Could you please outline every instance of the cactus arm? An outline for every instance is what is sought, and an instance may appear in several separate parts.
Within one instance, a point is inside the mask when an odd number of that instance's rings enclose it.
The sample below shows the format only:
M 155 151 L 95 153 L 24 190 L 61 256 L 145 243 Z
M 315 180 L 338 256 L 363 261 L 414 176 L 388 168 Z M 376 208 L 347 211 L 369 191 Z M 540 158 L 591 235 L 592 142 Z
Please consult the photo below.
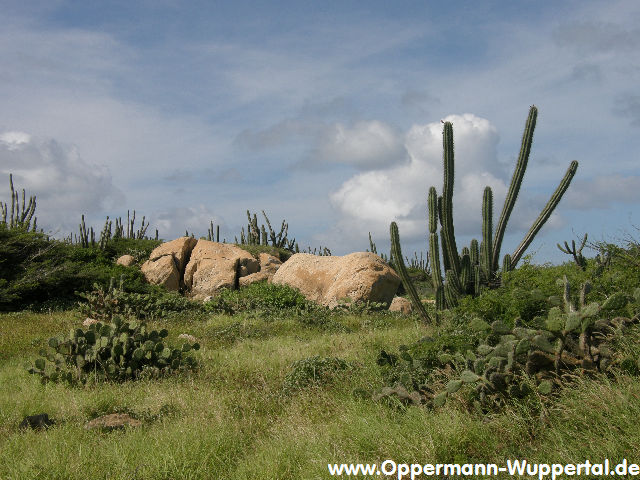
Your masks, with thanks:
M 517 164 L 513 175 L 498 224 L 495 233 L 493 245 L 492 262 L 491 266 L 493 271 L 497 272 L 501 246 L 506 228 L 507 223 L 516 201 L 523 179 L 526 169 L 533 139 L 537 116 L 537 107 L 531 106 L 522 139 L 522 142 Z
M 446 270 L 445 282 L 444 291 L 447 308 L 452 308 L 458 306 L 458 299 L 461 295 L 461 294 L 457 287 L 456 283 L 457 277 L 453 271 L 454 270 Z
M 491 279 L 495 270 L 493 267 L 492 258 L 492 236 L 493 200 L 491 187 L 486 186 L 483 195 L 482 216 L 482 243 L 480 265 L 484 271 L 487 280 Z
M 460 273 L 460 260 L 457 249 L 454 231 L 453 216 L 453 210 L 454 168 L 454 154 L 453 131 L 451 122 L 444 123 L 443 138 L 443 148 L 444 180 L 442 200 L 443 250 L 443 254 L 447 256 L 449 265 L 457 277 Z
M 461 265 L 460 282 L 462 289 L 463 294 L 469 293 L 472 287 L 473 283 L 472 268 L 470 259 L 470 255 L 468 253 L 464 253 L 461 258 Z
M 555 191 L 527 234 L 512 255 L 512 268 L 515 268 L 518 262 L 538 232 L 546 222 L 562 198 L 569 186 L 578 168 L 578 162 L 574 160 L 571 163 L 563 178 Z
M 406 289 L 411 299 L 413 306 L 425 322 L 433 323 L 424 306 L 420 300 L 413 284 L 409 276 L 404 263 L 400 245 L 400 241 L 398 229 L 396 222 L 392 222 L 390 226 L 390 232 L 392 253 L 394 265 L 395 265 Z
M 473 238 L 471 242 L 470 247 L 470 255 L 471 265 L 474 266 L 479 264 L 479 247 L 477 239 Z
M 442 274 L 441 268 L 437 228 L 438 222 L 440 203 L 435 188 L 431 187 L 429 191 L 428 201 L 429 219 L 429 256 L 431 260 L 431 269 L 432 283 L 435 290 L 436 298 L 436 309 L 441 310 L 445 308 L 445 304 Z
M 503 259 L 503 262 L 502 273 L 505 273 L 512 270 L 512 266 L 511 257 L 509 254 L 506 254 Z

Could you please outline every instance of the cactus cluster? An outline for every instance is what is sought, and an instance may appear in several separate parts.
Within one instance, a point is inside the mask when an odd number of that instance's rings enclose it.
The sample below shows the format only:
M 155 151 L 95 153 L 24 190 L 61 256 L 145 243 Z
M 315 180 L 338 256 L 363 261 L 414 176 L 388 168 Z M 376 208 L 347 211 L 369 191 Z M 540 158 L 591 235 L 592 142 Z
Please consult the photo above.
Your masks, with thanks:
M 84 213 L 81 217 L 81 221 L 79 225 L 79 235 L 70 234 L 64 241 L 70 244 L 78 244 L 83 248 L 95 247 L 97 245 L 101 250 L 105 249 L 111 239 L 115 240 L 120 238 L 135 239 L 150 239 L 146 234 L 149 225 L 148 221 L 145 225 L 146 217 L 143 217 L 141 226 L 135 231 L 135 219 L 136 213 L 134 209 L 132 217 L 128 209 L 127 216 L 126 230 L 121 217 L 116 218 L 115 223 L 115 231 L 112 230 L 113 222 L 107 217 L 98 241 L 96 243 L 96 235 L 93 227 L 86 228 Z M 155 234 L 155 241 L 159 236 L 157 228 Z
M 408 265 L 408 268 L 416 270 L 420 270 L 424 272 L 429 276 L 431 276 L 429 265 L 429 255 L 428 251 L 425 257 L 421 251 L 418 258 L 418 253 L 414 251 L 414 254 L 412 258 L 405 256 L 405 260 Z M 373 240 L 370 231 L 369 234 L 369 242 L 370 248 L 366 250 L 370 252 L 380 256 L 385 262 L 389 263 L 392 267 L 394 266 L 390 260 L 391 255 L 387 256 L 386 254 L 382 253 L 378 253 L 376 244 Z
M 482 205 L 482 239 L 480 243 L 475 239 L 459 253 L 454 230 L 453 211 L 454 163 L 453 127 L 450 122 L 444 122 L 443 145 L 444 181 L 442 195 L 438 196 L 435 187 L 430 187 L 428 196 L 429 226 L 429 255 L 432 265 L 431 269 L 433 284 L 436 291 L 436 309 L 444 309 L 456 306 L 460 297 L 466 295 L 478 296 L 483 289 L 499 287 L 501 274 L 499 264 L 501 247 L 507 223 L 515 204 L 525 173 L 532 144 L 537 115 L 537 107 L 531 106 L 526 124 L 518 160 L 495 232 L 493 230 L 493 196 L 491 188 L 487 186 L 484 191 Z M 514 269 L 528 247 L 560 201 L 569 186 L 578 166 L 577 161 L 572 161 L 560 184 L 520 244 L 512 254 L 503 256 L 502 273 Z M 399 233 L 394 221 L 391 230 L 391 243 L 399 245 Z M 406 290 L 411 291 L 407 284 L 411 280 L 403 278 Z M 395 260 L 398 268 L 403 261 L 401 257 Z M 442 271 L 440 265 L 440 250 L 442 250 Z
M 166 344 L 167 330 L 151 330 L 142 322 L 131 321 L 127 322 L 120 317 L 115 317 L 112 323 L 95 322 L 89 325 L 87 330 L 80 328 L 72 329 L 68 335 L 61 335 L 48 339 L 48 349 L 42 349 L 33 366 L 28 369 L 29 373 L 39 375 L 43 383 L 63 381 L 72 384 L 84 384 L 93 374 L 96 380 L 121 381 L 138 378 L 142 375 L 155 377 L 182 370 L 191 370 L 196 368 L 196 359 L 189 353 L 200 348 L 198 343 L 184 342 L 180 348 L 173 348 Z
M 37 219 L 34 215 L 36 207 L 36 199 L 35 195 L 29 197 L 29 203 L 26 202 L 26 196 L 24 188 L 22 191 L 22 202 L 21 204 L 19 194 L 14 188 L 12 174 L 10 174 L 11 204 L 10 212 L 8 203 L 0 202 L 0 215 L 1 213 L 0 225 L 3 225 L 11 229 L 16 228 L 21 228 L 26 230 L 37 231 Z M 33 224 L 31 223 L 33 219 Z M 8 214 L 9 218 L 7 219 Z
M 304 250 L 300 251 L 298 246 L 296 242 L 295 254 L 296 253 L 306 253 L 319 256 L 332 256 L 331 250 L 327 247 L 321 247 L 323 246 L 315 247 L 314 246 L 313 251 L 309 245 L 306 250 Z
M 220 242 L 220 226 L 218 225 L 216 226 L 215 235 L 214 234 L 214 225 L 212 220 L 208 229 L 207 236 L 207 240 L 210 241 Z
M 89 292 L 76 292 L 76 295 L 85 300 L 78 303 L 78 309 L 83 315 L 104 322 L 109 322 L 116 316 L 121 315 L 141 319 L 161 318 L 176 312 L 197 311 L 202 309 L 202 304 L 190 300 L 174 292 L 162 292 L 138 293 L 125 291 L 123 287 L 123 277 L 121 277 L 119 287 L 114 287 L 114 278 L 111 277 L 109 285 L 106 289 L 97 283 L 93 283 L 93 290 Z
M 558 282 L 563 288 L 563 309 L 558 306 L 551 308 L 546 318 L 539 317 L 533 321 L 537 328 L 526 327 L 517 319 L 513 328 L 498 320 L 490 325 L 479 319 L 474 320 L 474 328 L 485 332 L 484 338 L 475 349 L 450 354 L 445 352 L 439 357 L 439 372 L 456 370 L 460 372 L 458 376 L 442 375 L 437 385 L 424 385 L 411 392 L 407 389 L 408 385 L 389 387 L 378 395 L 379 398 L 393 396 L 405 403 L 421 403 L 436 407 L 442 406 L 448 398 L 466 385 L 472 386 L 474 404 L 482 411 L 498 407 L 510 398 L 521 398 L 535 391 L 546 396 L 562 384 L 566 373 L 606 372 L 610 366 L 619 362 L 614 344 L 628 326 L 638 321 L 638 314 L 631 318 L 614 316 L 629 302 L 630 296 L 620 292 L 614 294 L 601 303 L 595 302 L 588 303 L 585 298 L 591 288 L 588 282 L 583 285 L 577 298 L 572 297 L 570 285 L 566 276 Z M 636 302 L 640 301 L 640 288 L 634 294 Z
M 280 231 L 277 235 L 272 227 L 268 218 L 263 209 L 262 213 L 268 226 L 269 232 L 268 234 L 263 223 L 259 228 L 256 213 L 252 217 L 250 211 L 247 210 L 248 221 L 246 235 L 242 226 L 240 241 L 236 238 L 236 244 L 261 245 L 269 245 L 269 240 L 273 247 L 286 249 L 293 253 L 297 247 L 295 239 L 291 240 L 287 239 L 288 227 L 288 223 L 283 219 Z
M 587 263 L 586 260 L 582 254 L 582 251 L 586 243 L 588 234 L 586 232 L 578 249 L 576 247 L 575 240 L 571 240 L 571 248 L 565 240 L 563 248 L 559 243 L 557 245 L 558 249 L 565 253 L 573 256 L 575 262 L 583 271 L 586 270 Z

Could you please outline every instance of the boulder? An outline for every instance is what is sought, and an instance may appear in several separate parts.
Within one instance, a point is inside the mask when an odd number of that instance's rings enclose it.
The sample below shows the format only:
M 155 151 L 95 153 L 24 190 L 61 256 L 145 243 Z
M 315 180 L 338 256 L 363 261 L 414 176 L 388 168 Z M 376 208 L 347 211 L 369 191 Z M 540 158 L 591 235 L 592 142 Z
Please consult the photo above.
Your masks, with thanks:
M 185 267 L 189 259 L 191 252 L 198 242 L 195 238 L 189 237 L 182 237 L 175 240 L 164 243 L 152 251 L 148 261 L 143 263 L 141 270 L 148 282 L 153 284 L 164 285 L 168 290 L 177 291 L 182 285 L 181 281 Z
M 190 258 L 184 272 L 184 284 L 194 298 L 202 299 L 210 295 L 214 295 L 222 288 L 236 288 L 239 283 L 239 278 L 258 272 L 260 264 L 250 253 L 234 245 L 203 240 L 199 240 L 191 252 Z
M 279 268 L 282 264 L 282 261 L 278 258 L 274 256 L 267 253 L 259 253 L 260 272 L 265 272 L 268 274 L 273 275 Z
M 165 255 L 154 261 L 149 260 L 143 263 L 141 270 L 148 282 L 157 285 L 162 285 L 170 291 L 179 291 L 181 276 L 176 264 L 175 259 L 170 255 Z
M 410 301 L 405 298 L 401 297 L 394 297 L 389 308 L 389 311 L 396 312 L 400 312 L 404 314 L 410 314 L 412 311 L 412 305 Z
M 133 256 L 129 255 L 123 255 L 116 260 L 116 264 L 126 266 L 131 266 L 135 264 L 135 259 Z
M 127 427 L 137 427 L 142 425 L 141 421 L 134 418 L 127 414 L 122 414 L 114 413 L 101 416 L 94 419 L 85 424 L 85 429 L 90 430 L 94 430 L 96 429 L 104 431 L 110 431 L 120 429 Z
M 332 308 L 338 305 L 340 300 L 347 297 L 354 302 L 361 301 L 378 302 L 390 304 L 401 282 L 400 277 L 378 256 L 369 252 L 358 252 L 343 256 L 319 256 L 301 253 L 291 256 L 275 273 L 272 280 L 273 284 L 285 284 L 298 289 L 308 299 Z
M 273 273 L 271 275 L 267 272 L 260 271 L 240 278 L 239 277 L 238 284 L 239 287 L 244 287 L 256 282 L 265 281 L 269 281 L 273 277 Z
M 267 253 L 260 253 L 259 256 L 260 270 L 255 273 L 240 277 L 238 284 L 240 288 L 256 282 L 265 281 L 271 282 L 274 275 L 282 264 L 279 258 L 276 257 Z
M 49 415 L 46 413 L 41 413 L 35 415 L 25 416 L 21 423 L 20 423 L 19 427 L 25 429 L 30 428 L 36 430 L 46 429 L 54 425 L 55 425 L 55 421 L 49 418 Z

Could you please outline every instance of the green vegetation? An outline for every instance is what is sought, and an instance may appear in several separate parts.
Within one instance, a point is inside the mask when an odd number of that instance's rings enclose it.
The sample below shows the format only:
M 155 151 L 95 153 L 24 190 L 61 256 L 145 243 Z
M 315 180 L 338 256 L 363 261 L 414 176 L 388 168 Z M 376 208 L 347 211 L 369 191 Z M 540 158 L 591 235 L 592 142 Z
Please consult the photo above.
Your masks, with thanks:
M 531 106 L 526 123 L 519 156 L 497 227 L 493 232 L 493 195 L 490 187 L 485 187 L 482 203 L 482 240 L 479 246 L 476 239 L 472 240 L 470 247 L 465 247 L 459 252 L 455 238 L 453 216 L 454 158 L 453 125 L 445 121 L 443 132 L 443 147 L 444 181 L 442 195 L 438 196 L 435 187 L 430 187 L 428 195 L 429 227 L 429 257 L 433 263 L 431 271 L 436 294 L 436 306 L 438 310 L 457 306 L 460 298 L 468 295 L 477 296 L 488 288 L 495 288 L 500 285 L 501 276 L 515 268 L 526 250 L 559 203 L 576 173 L 578 162 L 573 160 L 559 185 L 513 254 L 504 255 L 501 272 L 499 272 L 499 262 L 502 243 L 508 221 L 515 204 L 525 173 L 532 144 L 537 116 L 537 107 Z M 407 276 L 402 274 L 405 287 L 411 295 L 412 303 L 426 322 L 432 321 L 412 295 L 413 288 Z M 399 252 L 399 235 L 396 223 L 391 223 L 391 242 Z M 404 270 L 404 258 L 400 256 L 393 259 L 400 272 Z M 442 250 L 443 271 L 440 267 L 440 245 Z M 440 235 L 438 238 L 438 223 L 440 227 Z
M 111 241 L 105 250 L 97 247 L 82 248 L 49 238 L 43 233 L 9 228 L 0 224 L 0 310 L 11 310 L 27 308 L 41 308 L 49 306 L 68 307 L 77 302 L 76 291 L 89 291 L 94 284 L 108 284 L 112 277 L 124 279 L 125 288 L 130 292 L 147 293 L 153 290 L 145 281 L 139 268 L 116 265 L 114 260 L 124 254 L 131 254 L 140 260 L 148 257 L 152 249 L 160 243 L 153 240 L 120 239 Z
M 607 458 L 614 462 L 633 457 L 640 435 L 637 418 L 640 413 L 640 337 L 637 264 L 640 252 L 635 243 L 624 248 L 602 244 L 606 259 L 586 259 L 585 270 L 573 262 L 560 266 L 533 266 L 526 256 L 520 266 L 504 275 L 501 287 L 461 299 L 458 306 L 439 313 L 439 324 L 424 324 L 418 315 L 404 316 L 354 304 L 332 312 L 309 303 L 294 290 L 261 282 L 237 291 L 227 291 L 202 308 L 161 314 L 144 314 L 147 336 L 156 331 L 156 344 L 177 345 L 199 339 L 198 370 L 180 369 L 171 375 L 138 374 L 136 381 L 114 382 L 108 374 L 72 388 L 65 382 L 40 383 L 27 369 L 44 348 L 54 361 L 44 364 L 49 375 L 55 371 L 55 350 L 97 331 L 110 339 L 108 358 L 114 353 L 115 323 L 132 334 L 135 309 L 117 310 L 108 306 L 132 303 L 119 287 L 98 288 L 86 295 L 100 297 L 75 310 L 0 314 L 0 478 L 216 478 L 328 478 L 327 463 L 380 462 L 389 458 L 397 462 L 480 462 L 504 464 L 506 459 L 523 458 L 531 462 L 574 462 Z M 127 413 L 142 422 L 142 426 L 104 434 L 84 429 L 86 422 L 106 413 Z M 21 430 L 18 425 L 26 415 L 47 412 L 56 423 L 45 431 Z M 431 281 L 414 273 L 417 292 L 428 291 Z M 80 324 L 87 315 L 101 318 L 101 323 L 82 329 Z M 65 363 L 61 371 L 77 374 L 78 363 Z M 536 371 L 526 368 L 532 357 L 543 361 Z M 435 314 L 435 307 L 427 305 L 428 314 Z M 523 340 L 530 342 L 525 354 Z
M 173 348 L 163 342 L 169 333 L 167 329 L 151 330 L 142 322 L 131 321 L 127 322 L 120 317 L 114 317 L 111 324 L 88 320 L 87 331 L 80 328 L 72 329 L 68 336 L 62 335 L 51 337 L 48 341 L 49 350 L 40 350 L 40 357 L 35 360 L 33 367 L 29 368 L 29 373 L 39 375 L 43 383 L 50 381 L 64 381 L 70 384 L 85 383 L 89 380 L 96 381 L 123 381 L 148 376 L 155 378 L 184 369 L 194 369 L 196 365 L 195 359 L 187 353 L 199 349 L 199 343 L 182 342 L 182 348 Z
M 498 281 L 480 288 L 483 268 L 492 272 L 492 249 L 476 241 L 462 251 L 459 274 L 452 273 L 455 257 L 443 257 L 445 277 L 441 276 L 437 226 L 447 208 L 430 190 L 430 262 L 415 261 L 412 268 L 405 269 L 396 224 L 391 224 L 392 257 L 416 309 L 413 315 L 388 312 L 380 304 L 345 301 L 333 311 L 306 300 L 296 289 L 262 282 L 237 290 L 225 290 L 203 304 L 146 284 L 138 268 L 158 243 L 117 221 L 117 235 L 96 243 L 84 225 L 81 242 L 56 241 L 35 230 L 34 204 L 12 194 L 12 208 L 3 203 L 0 230 L 0 321 L 0 478 L 210 479 L 329 478 L 327 463 L 378 463 L 391 458 L 397 463 L 506 463 L 507 459 L 525 459 L 532 463 L 570 463 L 633 460 L 640 437 L 640 245 L 633 240 L 624 246 L 602 243 L 589 246 L 599 253 L 592 259 L 582 255 L 587 235 L 579 247 L 564 245 L 575 260 L 560 266 L 534 266 L 526 255 L 505 262 Z M 127 413 L 143 424 L 108 433 L 85 429 L 87 422 L 109 413 Z M 241 246 L 256 255 L 264 250 L 286 259 L 292 252 L 284 227 L 275 245 L 256 240 Z M 42 431 L 20 428 L 24 416 L 46 413 L 55 423 Z M 115 265 L 115 259 L 126 252 L 138 262 L 132 268 Z M 456 295 L 453 284 L 474 285 L 474 294 Z M 491 202 L 487 200 L 484 217 L 490 218 Z M 484 237 L 493 229 L 488 221 Z

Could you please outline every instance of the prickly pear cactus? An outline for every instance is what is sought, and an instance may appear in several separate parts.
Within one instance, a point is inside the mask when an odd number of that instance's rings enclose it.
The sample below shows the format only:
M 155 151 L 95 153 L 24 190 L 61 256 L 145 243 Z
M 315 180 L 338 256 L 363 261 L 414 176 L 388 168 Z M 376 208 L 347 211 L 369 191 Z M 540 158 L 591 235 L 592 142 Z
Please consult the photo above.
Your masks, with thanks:
M 151 330 L 143 322 L 125 321 L 119 317 L 115 317 L 112 323 L 98 322 L 90 325 L 86 331 L 80 328 L 70 330 L 69 335 L 61 335 L 48 339 L 48 349 L 40 350 L 40 356 L 28 370 L 32 374 L 40 375 L 43 383 L 50 381 L 64 381 L 71 384 L 85 383 L 93 374 L 97 380 L 122 381 L 147 376 L 156 377 L 176 371 L 187 369 L 192 370 L 196 368 L 197 362 L 190 352 L 200 349 L 199 343 L 184 342 L 180 348 L 174 348 L 164 343 L 168 333 L 167 329 Z
M 558 283 L 564 290 L 564 309 L 557 306 L 551 308 L 546 318 L 537 318 L 536 323 L 543 328 L 528 328 L 517 319 L 513 328 L 498 320 L 490 325 L 480 319 L 475 319 L 477 329 L 486 331 L 484 337 L 475 348 L 467 349 L 464 355 L 459 351 L 453 354 L 446 352 L 440 356 L 441 364 L 434 369 L 440 371 L 431 375 L 432 385 L 420 385 L 414 392 L 388 388 L 383 392 L 385 396 L 396 395 L 400 400 L 411 398 L 411 402 L 415 404 L 416 394 L 420 396 L 421 403 L 436 407 L 444 405 L 447 399 L 463 388 L 471 395 L 470 399 L 482 412 L 501 406 L 510 398 L 521 398 L 535 391 L 542 395 L 548 395 L 562 385 L 564 373 L 605 372 L 613 365 L 624 361 L 616 355 L 615 342 L 627 327 L 639 319 L 639 314 L 631 318 L 614 316 L 615 312 L 624 308 L 631 297 L 623 293 L 616 293 L 600 304 L 596 302 L 588 303 L 585 298 L 590 289 L 589 283 L 582 286 L 578 302 L 571 301 L 569 281 L 565 278 Z M 386 354 L 389 360 L 385 363 L 399 362 L 400 358 Z M 636 291 L 633 298 L 640 303 L 640 291 Z

